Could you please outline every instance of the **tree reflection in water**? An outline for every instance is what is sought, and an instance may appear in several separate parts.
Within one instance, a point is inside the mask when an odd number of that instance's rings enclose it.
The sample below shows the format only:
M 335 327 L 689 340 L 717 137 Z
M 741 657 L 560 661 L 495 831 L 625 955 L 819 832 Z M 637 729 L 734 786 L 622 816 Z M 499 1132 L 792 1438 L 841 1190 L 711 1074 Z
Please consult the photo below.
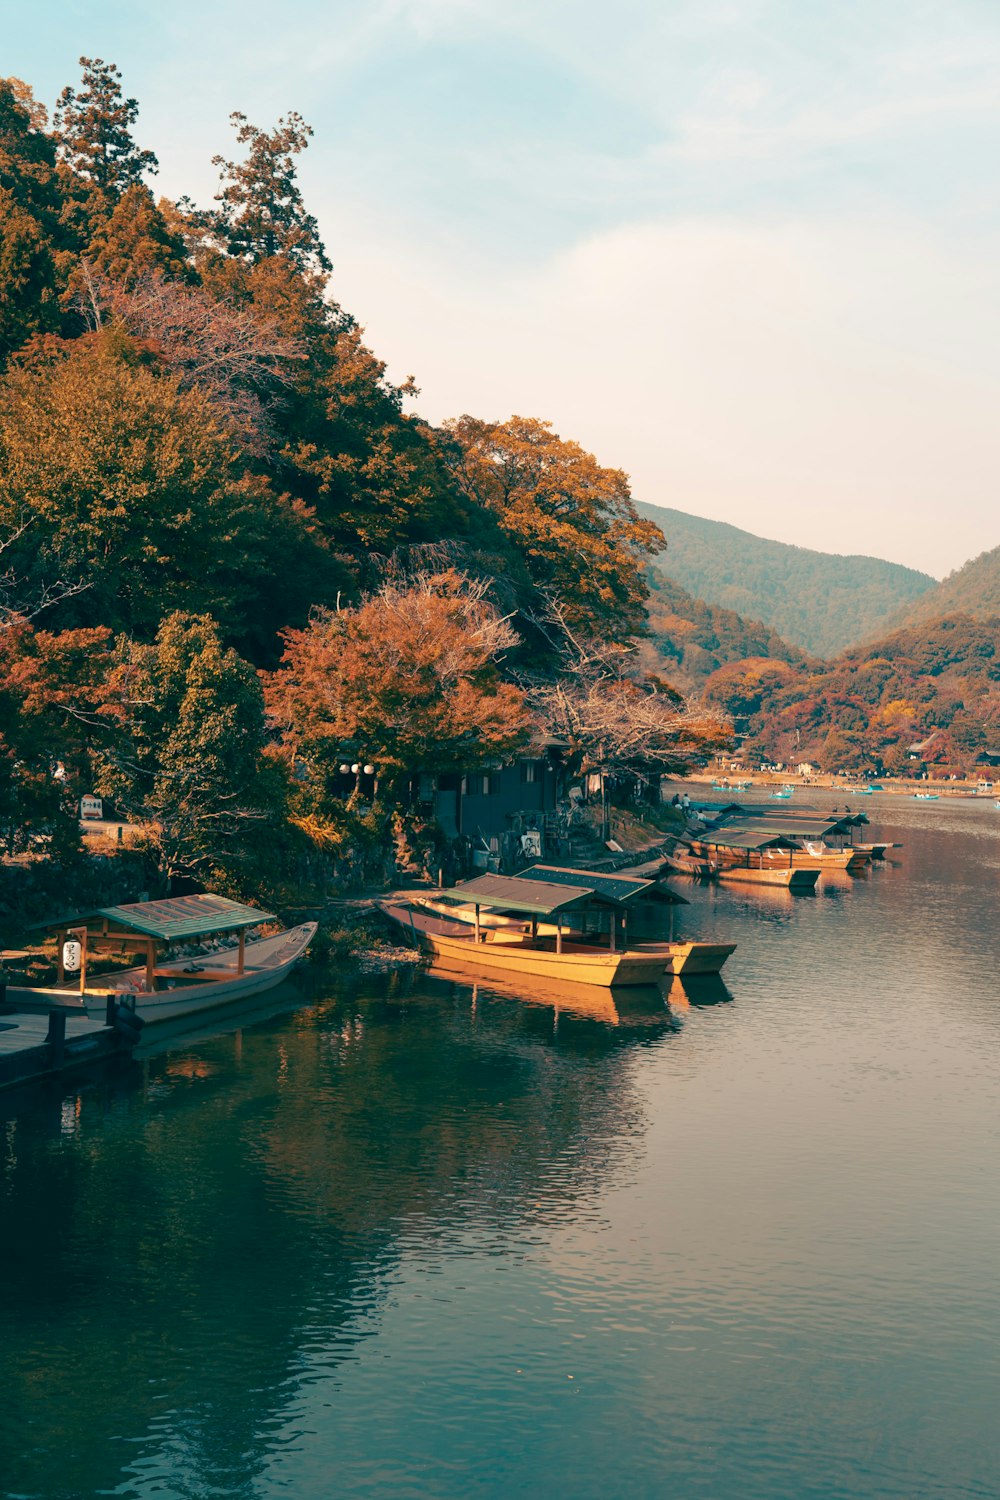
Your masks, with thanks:
M 57 1089 L 19 1101 L 0 1127 L 3 1401 L 0 1410 L 0 1467 L 8 1494 L 78 1497 L 95 1492 L 254 1495 L 302 1381 L 337 1371 L 377 1324 L 394 1265 L 415 1248 L 452 1243 L 500 1254 L 535 1225 L 582 1211 L 644 1124 L 629 1080 L 632 1049 L 663 1043 L 674 1024 L 661 996 L 638 996 L 621 1008 L 600 996 L 594 1012 L 563 997 L 520 998 L 412 973 L 363 983 L 256 1026 L 153 1057 L 116 1080 L 66 1095 Z

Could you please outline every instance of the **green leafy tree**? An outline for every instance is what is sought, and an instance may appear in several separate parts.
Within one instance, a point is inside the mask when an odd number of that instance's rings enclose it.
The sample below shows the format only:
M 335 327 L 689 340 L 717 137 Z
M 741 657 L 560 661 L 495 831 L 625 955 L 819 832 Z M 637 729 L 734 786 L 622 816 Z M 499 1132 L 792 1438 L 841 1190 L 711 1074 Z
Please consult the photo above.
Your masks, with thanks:
M 25 85 L 15 78 L 0 80 L 0 364 L 32 335 L 57 331 L 60 319 L 60 292 L 63 284 L 66 259 L 60 222 L 63 204 L 55 161 L 55 147 L 45 132 L 45 116 Z
M 256 670 L 221 641 L 217 625 L 210 617 L 177 612 L 166 618 L 149 646 L 122 641 L 112 684 L 117 693 L 121 728 L 115 749 L 103 759 L 102 785 L 136 819 L 152 823 L 164 872 L 242 891 L 257 890 L 265 876 L 269 845 L 279 835 L 284 809 L 284 782 L 279 765 L 263 755 L 266 739 L 263 692 Z
M 150 639 L 165 608 L 212 611 L 234 639 L 249 631 L 258 639 L 304 609 L 291 591 L 307 586 L 311 566 L 323 567 L 323 555 L 310 536 L 308 515 L 274 494 L 265 478 L 246 471 L 243 455 L 201 391 L 180 389 L 175 378 L 158 373 L 130 341 L 107 329 L 10 373 L 0 389 L 0 526 L 27 526 L 11 563 L 27 577 L 83 578 L 89 587 L 73 601 L 65 623 L 102 624 Z

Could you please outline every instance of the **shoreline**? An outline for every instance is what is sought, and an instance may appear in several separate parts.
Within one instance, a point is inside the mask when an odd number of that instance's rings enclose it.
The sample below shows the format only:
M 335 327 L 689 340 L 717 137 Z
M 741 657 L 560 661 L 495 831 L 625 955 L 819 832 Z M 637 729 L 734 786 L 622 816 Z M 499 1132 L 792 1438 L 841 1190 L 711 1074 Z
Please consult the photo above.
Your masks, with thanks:
M 789 788 L 800 790 L 838 793 L 847 798 L 858 795 L 859 783 L 846 786 L 843 778 L 824 776 L 805 778 L 792 774 L 747 775 L 731 778 L 715 777 L 700 772 L 675 783 L 679 789 L 686 787 L 711 788 L 723 793 L 730 793 L 735 799 L 748 792 Z M 981 788 L 975 781 L 919 780 L 878 777 L 875 795 L 888 795 L 914 799 L 922 795 L 932 794 L 942 799 L 981 800 L 1000 800 L 1000 771 L 996 780 Z M 859 786 L 863 789 L 872 783 L 862 779 Z

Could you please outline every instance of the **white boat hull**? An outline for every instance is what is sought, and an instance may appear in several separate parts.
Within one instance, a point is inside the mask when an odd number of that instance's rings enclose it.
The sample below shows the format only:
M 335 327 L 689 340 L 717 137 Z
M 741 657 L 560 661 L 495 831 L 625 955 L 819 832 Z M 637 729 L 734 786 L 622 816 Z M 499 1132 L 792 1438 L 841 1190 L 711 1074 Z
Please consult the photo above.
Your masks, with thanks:
M 306 951 L 316 932 L 316 923 L 308 923 L 246 946 L 244 972 L 238 973 L 238 947 L 224 950 L 202 960 L 179 959 L 156 966 L 158 975 L 173 987 L 151 993 L 129 989 L 128 985 L 143 982 L 145 967 L 110 975 L 105 989 L 90 985 L 82 996 L 67 987 L 60 989 L 8 988 L 8 999 L 17 1004 L 35 1005 L 44 1004 L 79 1009 L 96 1018 L 105 1017 L 109 995 L 131 1005 L 147 1027 L 192 1016 L 205 1016 L 275 987 L 288 977 Z M 232 978 L 196 980 L 192 973 L 200 967 L 216 972 L 232 970 Z

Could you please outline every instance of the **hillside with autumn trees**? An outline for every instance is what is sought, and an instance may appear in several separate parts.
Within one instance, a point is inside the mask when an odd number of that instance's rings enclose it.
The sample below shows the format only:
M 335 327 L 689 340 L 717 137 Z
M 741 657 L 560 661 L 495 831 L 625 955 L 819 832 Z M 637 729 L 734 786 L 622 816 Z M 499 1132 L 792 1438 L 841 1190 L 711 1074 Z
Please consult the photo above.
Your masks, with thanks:
M 1000 750 L 1000 617 L 982 620 L 954 614 L 923 625 L 897 630 L 873 645 L 853 648 L 831 662 L 803 666 L 764 656 L 723 664 L 704 682 L 705 701 L 732 717 L 748 759 L 785 763 L 812 761 L 825 771 L 843 770 L 920 776 L 924 774 L 970 774 L 985 757 Z
M 498 763 L 544 734 L 560 734 L 577 769 L 602 761 L 641 775 L 704 756 L 727 732 L 714 711 L 694 712 L 636 645 L 647 619 L 647 561 L 665 545 L 657 526 L 637 513 L 626 477 L 534 417 L 494 421 L 463 414 L 437 428 L 419 417 L 414 382 L 396 384 L 337 295 L 331 258 L 299 189 L 296 166 L 312 131 L 294 111 L 266 129 L 235 113 L 232 153 L 215 156 L 220 186 L 210 206 L 155 196 L 157 157 L 142 135 L 139 109 L 112 63 L 81 58 L 82 80 L 64 88 L 50 113 L 21 79 L 0 80 L 0 647 L 0 825 L 7 857 L 79 859 L 78 797 L 96 790 L 143 833 L 145 851 L 163 875 L 246 893 L 292 891 L 338 851 L 383 847 L 405 819 L 412 779 Z M 352 745 L 379 766 L 376 803 L 345 795 L 338 762 Z

